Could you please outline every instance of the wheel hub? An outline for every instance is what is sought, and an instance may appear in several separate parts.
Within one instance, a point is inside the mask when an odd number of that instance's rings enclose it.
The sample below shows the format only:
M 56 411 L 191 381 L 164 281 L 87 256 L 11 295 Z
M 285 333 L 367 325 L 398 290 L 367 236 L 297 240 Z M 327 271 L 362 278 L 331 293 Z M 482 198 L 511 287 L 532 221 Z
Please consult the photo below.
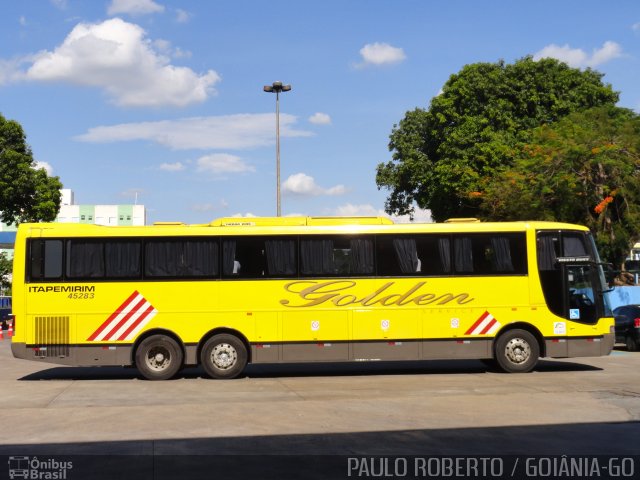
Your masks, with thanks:
M 161 347 L 157 347 L 150 350 L 147 359 L 147 364 L 150 368 L 154 370 L 159 371 L 166 369 L 171 364 L 171 360 L 169 351 L 165 348 Z
M 512 363 L 516 364 L 520 364 L 524 363 L 528 360 L 531 355 L 531 348 L 529 344 L 524 339 L 518 338 L 514 338 L 507 343 L 505 350 L 506 356 Z
M 212 350 L 211 356 L 213 364 L 218 368 L 223 369 L 227 369 L 231 367 L 236 363 L 237 359 L 237 353 L 234 347 L 226 343 L 222 343 L 215 346 Z

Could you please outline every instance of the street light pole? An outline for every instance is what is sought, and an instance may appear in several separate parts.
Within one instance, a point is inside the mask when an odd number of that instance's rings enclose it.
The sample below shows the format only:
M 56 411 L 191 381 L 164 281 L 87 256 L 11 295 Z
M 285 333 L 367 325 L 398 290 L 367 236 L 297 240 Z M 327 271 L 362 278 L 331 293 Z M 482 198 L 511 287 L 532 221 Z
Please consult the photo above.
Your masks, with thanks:
M 270 93 L 276 93 L 276 158 L 277 204 L 277 216 L 280 217 L 281 213 L 280 170 L 280 143 L 279 120 L 279 94 L 282 92 L 286 92 L 291 90 L 291 85 L 284 85 L 279 80 L 270 85 L 264 86 L 263 91 Z

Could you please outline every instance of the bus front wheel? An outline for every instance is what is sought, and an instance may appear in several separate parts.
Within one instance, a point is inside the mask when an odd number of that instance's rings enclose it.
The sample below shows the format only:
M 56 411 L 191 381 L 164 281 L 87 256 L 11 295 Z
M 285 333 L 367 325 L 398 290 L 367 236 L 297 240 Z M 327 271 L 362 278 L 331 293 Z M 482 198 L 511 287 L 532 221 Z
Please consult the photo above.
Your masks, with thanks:
M 531 371 L 535 366 L 538 360 L 540 352 L 540 348 L 537 340 L 534 335 L 525 330 L 519 329 L 514 329 L 503 333 L 497 340 L 495 346 L 495 358 L 500 368 L 507 373 L 522 373 Z
M 183 354 L 181 349 L 175 340 L 165 335 L 152 335 L 141 342 L 137 348 L 135 356 L 136 366 L 141 374 L 148 380 L 163 380 L 171 378 L 178 372 L 182 365 Z
M 234 378 L 241 374 L 247 363 L 247 350 L 244 343 L 240 339 L 233 335 L 229 334 L 219 334 L 210 338 L 204 345 L 201 351 L 201 362 L 203 367 L 207 374 L 213 378 L 220 379 L 229 379 Z

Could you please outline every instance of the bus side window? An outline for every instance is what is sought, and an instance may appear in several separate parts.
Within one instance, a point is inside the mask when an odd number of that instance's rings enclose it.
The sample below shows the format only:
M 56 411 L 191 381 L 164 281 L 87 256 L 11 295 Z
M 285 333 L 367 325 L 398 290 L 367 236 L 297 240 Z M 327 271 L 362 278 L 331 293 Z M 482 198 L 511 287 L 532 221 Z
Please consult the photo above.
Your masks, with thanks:
M 147 240 L 145 248 L 145 275 L 148 277 L 181 279 L 186 278 L 214 278 L 218 276 L 218 244 L 217 239 L 193 239 L 177 240 L 160 238 Z M 126 253 L 131 255 L 131 263 L 135 262 L 136 249 L 131 248 L 129 252 L 124 243 L 120 249 L 121 254 Z
M 45 240 L 35 239 L 30 241 L 30 252 L 29 273 L 30 281 L 57 280 L 62 277 L 62 272 L 63 244 L 62 240 Z
M 449 237 L 437 235 L 418 235 L 416 239 L 417 256 L 420 263 L 420 272 L 424 275 L 450 275 L 452 272 L 451 249 L 451 242 Z
M 238 237 L 236 238 L 223 240 L 223 275 L 227 277 L 246 278 L 274 278 L 291 277 L 297 275 L 297 243 L 295 239 L 290 237 Z

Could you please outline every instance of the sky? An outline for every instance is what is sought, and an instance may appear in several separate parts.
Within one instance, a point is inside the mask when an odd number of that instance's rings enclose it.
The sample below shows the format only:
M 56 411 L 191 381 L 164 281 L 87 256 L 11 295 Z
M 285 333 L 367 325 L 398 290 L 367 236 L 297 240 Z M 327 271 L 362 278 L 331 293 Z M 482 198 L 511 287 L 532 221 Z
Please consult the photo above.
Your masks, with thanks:
M 640 112 L 640 3 L 636 0 L 598 1 L 442 0 L 331 0 L 299 2 L 192 0 L 0 0 L 0 114 L 22 124 L 37 163 L 73 191 L 78 204 L 144 204 L 148 223 L 167 220 L 202 224 L 224 216 L 276 216 L 276 95 L 262 90 L 276 80 L 293 87 L 280 95 L 281 182 L 283 215 L 384 215 L 385 190 L 378 190 L 375 181 L 376 165 L 391 160 L 388 143 L 392 129 L 410 109 L 427 108 L 449 77 L 468 63 L 514 61 L 525 56 L 557 58 L 578 69 L 592 68 L 604 74 L 603 80 L 620 93 L 619 105 Z M 429 221 L 429 212 L 416 209 L 416 221 Z

